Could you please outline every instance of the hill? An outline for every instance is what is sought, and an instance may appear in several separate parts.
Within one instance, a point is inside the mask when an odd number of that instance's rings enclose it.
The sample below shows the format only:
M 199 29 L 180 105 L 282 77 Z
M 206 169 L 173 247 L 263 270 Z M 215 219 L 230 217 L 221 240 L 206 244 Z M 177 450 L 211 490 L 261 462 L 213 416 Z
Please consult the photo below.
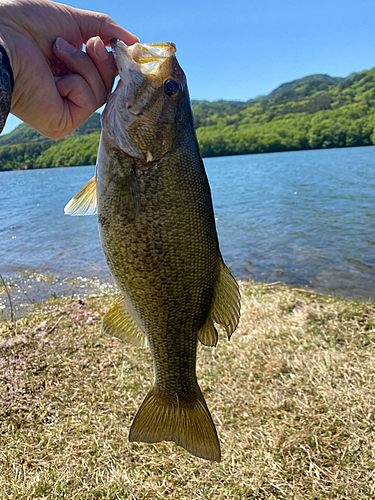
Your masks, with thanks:
M 221 100 L 213 102 L 198 100 L 192 100 L 194 121 L 202 156 L 212 156 L 340 147 L 370 145 L 375 143 L 375 68 L 352 74 L 345 78 L 331 76 L 322 74 L 310 75 L 281 85 L 265 96 L 259 96 L 246 102 Z M 9 134 L 0 137 L 0 170 L 53 167 L 92 164 L 95 163 L 100 133 L 100 116 L 95 112 L 78 130 L 58 141 L 53 141 L 42 136 L 25 124 L 21 125 Z
M 54 144 L 61 141 L 54 141 L 45 137 L 23 122 L 22 124 L 9 133 L 0 137 L 0 147 L 5 145 L 20 144 L 43 142 Z M 71 136 L 76 136 L 99 132 L 101 131 L 100 114 L 98 113 L 93 113 L 85 123 L 69 135 Z
M 305 88 L 311 91 L 315 88 L 327 89 L 329 86 L 333 86 L 339 83 L 344 80 L 344 78 L 338 77 L 332 77 L 328 75 L 322 74 L 314 74 L 316 75 L 311 75 L 286 83 L 282 84 L 266 96 L 263 96 L 262 99 L 268 100 L 273 99 L 289 91 L 292 91 L 296 89 L 300 89 L 305 86 Z
M 200 101 L 194 101 L 194 115 L 200 147 L 203 156 L 255 153 L 369 145 L 375 143 L 374 127 L 375 123 L 375 67 L 374 69 L 352 74 L 346 78 L 333 78 L 326 75 L 311 75 L 280 86 L 268 95 L 233 105 L 229 102 L 219 101 L 211 103 Z
M 10 133 L 0 137 L 0 171 L 5 170 L 43 168 L 78 165 L 95 164 L 101 127 L 100 122 L 100 114 L 94 113 L 83 125 L 63 139 L 56 141 L 46 138 L 24 123 L 20 125 Z

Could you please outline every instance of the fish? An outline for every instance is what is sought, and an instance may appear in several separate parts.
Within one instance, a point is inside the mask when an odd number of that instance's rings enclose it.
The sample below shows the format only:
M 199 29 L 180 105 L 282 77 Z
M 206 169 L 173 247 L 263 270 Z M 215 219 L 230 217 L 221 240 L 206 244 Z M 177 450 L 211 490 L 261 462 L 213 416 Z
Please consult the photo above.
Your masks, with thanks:
M 218 339 L 217 325 L 223 326 L 229 340 L 238 324 L 240 315 L 240 294 L 238 284 L 223 260 L 219 247 L 210 188 L 196 138 L 186 77 L 176 58 L 176 46 L 172 43 L 137 43 L 131 46 L 114 39 L 111 44 L 120 78 L 116 89 L 109 98 L 102 115 L 102 129 L 95 175 L 66 206 L 65 213 L 71 215 L 97 214 L 100 239 L 107 264 L 120 293 L 112 308 L 103 317 L 103 331 L 135 346 L 150 348 L 154 371 L 154 383 L 135 416 L 129 432 L 129 441 L 151 443 L 171 440 L 198 458 L 219 462 L 221 458 L 220 444 L 214 423 L 197 380 L 196 369 L 198 341 L 207 346 L 216 346 Z

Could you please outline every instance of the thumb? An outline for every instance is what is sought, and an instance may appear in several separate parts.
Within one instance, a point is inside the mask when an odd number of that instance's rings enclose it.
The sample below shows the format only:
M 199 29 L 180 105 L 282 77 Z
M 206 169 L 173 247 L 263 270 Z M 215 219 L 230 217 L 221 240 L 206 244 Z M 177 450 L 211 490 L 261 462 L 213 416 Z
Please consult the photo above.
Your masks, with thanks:
M 128 45 L 131 45 L 139 41 L 138 37 L 137 37 L 117 24 L 112 18 L 105 14 L 102 14 L 69 7 L 71 13 L 78 25 L 80 29 L 84 43 L 89 39 L 95 36 L 99 36 L 101 38 L 105 45 L 109 45 L 111 39 L 116 38 L 121 40 Z

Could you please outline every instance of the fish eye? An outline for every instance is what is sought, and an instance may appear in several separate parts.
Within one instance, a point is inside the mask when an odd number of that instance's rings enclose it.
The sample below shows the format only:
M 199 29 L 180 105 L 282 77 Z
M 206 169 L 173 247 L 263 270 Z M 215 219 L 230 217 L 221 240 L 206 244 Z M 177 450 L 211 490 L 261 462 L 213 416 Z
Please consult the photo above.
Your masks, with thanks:
M 169 79 L 164 82 L 164 92 L 167 96 L 171 96 L 178 92 L 180 90 L 180 86 L 178 82 L 172 79 Z

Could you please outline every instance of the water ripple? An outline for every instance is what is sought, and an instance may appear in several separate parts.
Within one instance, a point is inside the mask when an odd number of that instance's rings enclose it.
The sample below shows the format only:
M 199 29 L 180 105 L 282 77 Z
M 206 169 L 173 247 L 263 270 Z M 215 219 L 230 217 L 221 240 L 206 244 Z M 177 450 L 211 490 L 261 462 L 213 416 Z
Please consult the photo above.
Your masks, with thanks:
M 292 152 L 205 159 L 205 163 L 212 190 L 216 220 L 223 255 L 235 275 L 240 278 L 270 281 L 282 281 L 294 285 L 307 285 L 319 291 L 349 297 L 375 298 L 375 185 L 374 181 L 375 161 L 375 147 Z M 94 175 L 94 167 L 72 167 L 63 169 L 10 172 L 0 172 L 0 274 L 11 277 L 25 268 L 37 273 L 46 272 L 59 276 L 59 280 L 95 276 L 104 280 L 110 279 L 101 250 L 95 217 L 72 218 L 63 215 L 64 204 Z

